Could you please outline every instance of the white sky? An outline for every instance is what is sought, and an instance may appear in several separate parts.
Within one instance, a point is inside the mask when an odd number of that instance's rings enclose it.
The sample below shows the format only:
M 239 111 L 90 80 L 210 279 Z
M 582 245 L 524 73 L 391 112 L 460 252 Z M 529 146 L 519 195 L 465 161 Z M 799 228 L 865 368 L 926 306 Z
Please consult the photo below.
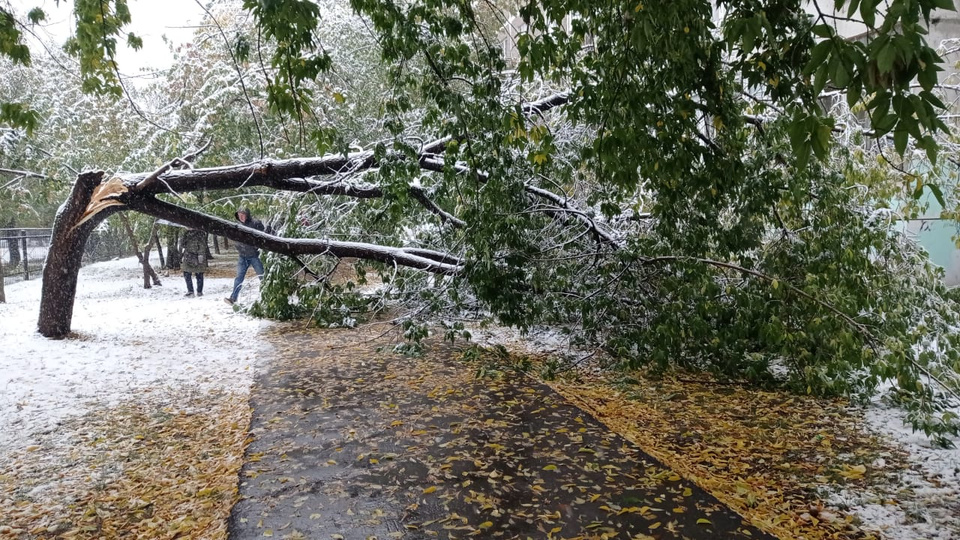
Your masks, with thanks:
M 171 46 L 163 41 L 164 35 L 175 47 L 189 41 L 194 31 L 190 26 L 199 23 L 204 13 L 195 0 L 128 0 L 132 21 L 124 30 L 138 35 L 143 41 L 143 49 L 137 51 L 127 48 L 125 38 L 118 47 L 117 58 L 121 73 L 126 76 L 135 76 L 145 71 L 152 71 L 169 67 L 172 62 Z M 34 29 L 37 34 L 60 45 L 73 33 L 72 0 L 61 0 L 58 7 L 56 0 L 9 0 L 15 11 L 22 16 L 35 7 L 40 7 L 47 15 L 47 19 Z M 31 47 L 35 54 L 42 54 L 42 48 L 31 39 Z

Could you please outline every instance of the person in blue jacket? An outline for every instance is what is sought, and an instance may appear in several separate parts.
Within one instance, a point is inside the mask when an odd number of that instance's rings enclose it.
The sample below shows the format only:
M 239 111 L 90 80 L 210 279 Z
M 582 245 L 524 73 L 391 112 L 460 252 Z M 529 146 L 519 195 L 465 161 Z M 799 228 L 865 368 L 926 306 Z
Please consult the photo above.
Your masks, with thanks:
M 262 278 L 264 271 L 262 263 L 259 257 L 259 248 L 238 242 L 235 242 L 239 257 L 237 267 L 237 275 L 235 279 L 233 291 L 229 298 L 224 298 L 225 302 L 232 305 L 236 302 L 243 284 L 248 268 L 253 267 L 258 276 Z M 236 219 L 242 224 L 259 231 L 266 231 L 263 223 L 253 217 L 248 209 L 244 207 L 239 209 L 235 214 Z

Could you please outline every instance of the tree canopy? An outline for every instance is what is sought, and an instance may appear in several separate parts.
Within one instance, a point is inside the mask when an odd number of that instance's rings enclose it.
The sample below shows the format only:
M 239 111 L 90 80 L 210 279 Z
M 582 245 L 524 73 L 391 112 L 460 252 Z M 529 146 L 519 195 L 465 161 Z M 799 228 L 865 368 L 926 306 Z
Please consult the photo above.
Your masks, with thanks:
M 891 383 L 891 396 L 909 406 L 915 427 L 937 437 L 959 431 L 950 403 L 960 392 L 957 304 L 926 255 L 895 226 L 933 197 L 953 216 L 953 142 L 939 74 L 946 60 L 926 38 L 935 10 L 953 10 L 949 0 L 834 1 L 758 0 L 547 1 L 508 3 L 431 0 L 323 2 L 304 0 L 217 1 L 208 5 L 206 23 L 158 84 L 141 90 L 123 85 L 114 56 L 121 41 L 136 47 L 126 0 L 74 1 L 76 33 L 49 61 L 77 67 L 64 91 L 48 96 L 39 88 L 56 80 L 38 75 L 22 34 L 45 15 L 36 9 L 21 17 L 0 6 L 0 50 L 21 84 L 4 81 L 0 119 L 11 127 L 10 155 L 53 176 L 65 166 L 113 168 L 111 175 L 85 178 L 82 207 L 60 210 L 60 234 L 91 227 L 115 211 L 133 210 L 255 244 L 287 257 L 271 257 L 262 299 L 252 311 L 272 317 L 312 317 L 322 324 L 348 324 L 388 303 L 402 306 L 406 335 L 416 341 L 431 323 L 444 325 L 451 337 L 464 334 L 463 317 L 479 315 L 522 329 L 543 325 L 564 329 L 576 343 L 630 366 L 695 368 L 764 385 L 784 385 L 801 392 L 864 398 Z M 320 277 L 342 257 L 357 257 L 386 283 L 375 298 L 297 276 L 304 266 Z M 238 190 L 276 223 L 279 236 L 252 232 L 220 218 L 233 201 L 221 190 Z M 55 166 L 24 147 L 57 146 L 58 128 L 83 139 Z M 213 141 L 195 167 L 174 159 Z M 837 29 L 852 20 L 865 32 L 851 40 Z M 63 333 L 62 323 L 44 333 Z

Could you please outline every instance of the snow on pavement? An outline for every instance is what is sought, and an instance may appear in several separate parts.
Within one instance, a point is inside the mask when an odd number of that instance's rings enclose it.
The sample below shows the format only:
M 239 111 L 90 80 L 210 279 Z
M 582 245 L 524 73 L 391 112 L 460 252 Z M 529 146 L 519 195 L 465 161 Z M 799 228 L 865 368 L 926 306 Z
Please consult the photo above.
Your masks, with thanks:
M 24 449 L 55 429 L 64 418 L 132 398 L 148 400 L 158 394 L 172 395 L 217 389 L 247 393 L 259 362 L 269 347 L 257 334 L 270 323 L 237 313 L 222 301 L 232 287 L 232 278 L 206 278 L 204 297 L 184 298 L 185 285 L 179 273 L 161 279 L 164 286 L 142 289 L 142 273 L 135 257 L 86 266 L 81 269 L 72 325 L 76 336 L 65 340 L 48 340 L 36 332 L 41 286 L 40 279 L 6 285 L 6 304 L 0 306 L 0 451 Z M 240 301 L 250 300 L 258 291 L 248 278 Z

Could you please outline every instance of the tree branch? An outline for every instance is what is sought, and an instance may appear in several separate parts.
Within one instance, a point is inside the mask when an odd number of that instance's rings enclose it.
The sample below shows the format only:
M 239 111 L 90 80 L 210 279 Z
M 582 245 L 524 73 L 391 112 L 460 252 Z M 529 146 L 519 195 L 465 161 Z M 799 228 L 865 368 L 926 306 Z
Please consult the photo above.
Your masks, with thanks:
M 285 255 L 294 256 L 309 254 L 329 254 L 341 257 L 352 257 L 404 266 L 438 274 L 455 275 L 463 270 L 462 261 L 455 257 L 437 252 L 435 256 L 427 257 L 429 250 L 410 249 L 356 242 L 347 242 L 324 239 L 293 239 L 274 236 L 222 219 L 197 212 L 146 196 L 141 196 L 127 192 L 118 197 L 128 208 L 184 226 L 203 230 L 209 233 Z M 439 262 L 440 257 L 446 262 Z
M 34 177 L 45 179 L 48 178 L 46 175 L 29 171 L 18 170 L 12 169 L 0 168 L 0 173 L 14 175 L 19 177 L 16 179 Z

